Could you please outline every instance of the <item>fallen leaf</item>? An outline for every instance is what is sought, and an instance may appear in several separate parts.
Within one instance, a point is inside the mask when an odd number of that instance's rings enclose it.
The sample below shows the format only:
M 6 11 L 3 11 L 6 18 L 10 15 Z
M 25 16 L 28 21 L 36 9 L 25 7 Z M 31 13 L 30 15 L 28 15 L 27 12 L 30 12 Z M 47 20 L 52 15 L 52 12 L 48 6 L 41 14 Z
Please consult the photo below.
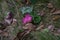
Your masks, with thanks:
M 7 37 L 8 36 L 8 32 L 4 32 L 2 33 L 4 37 L 5 35 Z
M 44 25 L 40 25 L 36 30 L 40 30 L 43 29 Z
M 17 24 L 17 20 L 15 19 L 14 18 L 12 24 L 15 25 Z
M 23 25 L 23 29 L 29 29 L 30 30 L 34 28 L 34 25 L 31 23 L 27 23 L 24 27 Z
M 0 34 L 1 33 L 4 31 L 0 30 Z
M 47 7 L 49 8 L 53 8 L 53 4 L 52 3 L 48 3 Z
M 60 29 L 59 30 L 58 28 L 57 33 L 60 33 Z
M 54 30 L 54 25 L 49 25 L 48 28 L 51 32 L 52 31 Z
M 56 10 L 53 14 L 60 14 L 60 10 Z
M 53 8 L 53 10 L 52 8 L 50 12 L 52 13 L 56 11 L 56 8 Z
M 21 7 L 20 9 L 22 13 L 23 14 L 27 13 L 31 13 L 33 9 L 33 6 L 24 6 L 26 7 Z
M 38 15 L 43 16 L 44 16 L 45 12 L 44 10 L 43 10 L 39 12 Z
M 60 19 L 60 16 L 54 16 L 53 19 L 54 20 Z

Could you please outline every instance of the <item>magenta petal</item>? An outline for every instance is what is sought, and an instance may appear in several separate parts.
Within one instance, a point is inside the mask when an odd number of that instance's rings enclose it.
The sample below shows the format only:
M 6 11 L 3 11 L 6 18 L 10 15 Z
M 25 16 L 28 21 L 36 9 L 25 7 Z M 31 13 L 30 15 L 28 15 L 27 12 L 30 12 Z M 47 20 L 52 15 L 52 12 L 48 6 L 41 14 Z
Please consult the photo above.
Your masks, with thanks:
M 26 20 L 28 19 L 24 18 L 23 19 L 23 23 L 24 25 L 27 21 Z
M 22 21 L 23 23 L 24 24 L 25 24 L 32 21 L 32 17 L 29 15 L 25 15 L 25 16 Z

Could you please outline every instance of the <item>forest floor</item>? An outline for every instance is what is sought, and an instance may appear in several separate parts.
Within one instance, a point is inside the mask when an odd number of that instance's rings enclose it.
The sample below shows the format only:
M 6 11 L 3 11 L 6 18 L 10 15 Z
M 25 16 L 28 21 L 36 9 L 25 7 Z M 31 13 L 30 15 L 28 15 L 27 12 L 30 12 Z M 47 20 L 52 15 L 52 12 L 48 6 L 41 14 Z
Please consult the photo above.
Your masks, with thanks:
M 0 40 L 60 40 L 60 2 L 59 4 L 60 0 L 48 0 L 50 1 L 46 0 L 36 0 L 38 1 L 34 0 L 33 1 L 27 0 L 28 1 L 24 0 L 23 1 L 21 0 L 0 0 Z M 41 21 L 40 21 L 38 25 L 37 23 L 37 25 L 30 22 L 29 22 L 25 24 L 22 23 L 22 18 L 24 17 L 24 13 L 23 15 L 24 11 L 22 12 L 20 11 L 25 9 L 21 8 L 24 7 L 26 8 L 28 6 L 29 7 L 33 6 L 33 10 L 32 11 L 34 11 L 34 13 L 35 13 L 41 17 Z M 12 12 L 14 14 L 11 16 L 15 16 L 13 17 L 13 21 L 12 24 L 10 18 L 8 22 L 8 23 L 4 23 L 7 22 L 5 20 L 6 18 L 4 17 L 6 17 L 8 12 Z M 29 10 L 28 8 L 28 12 L 30 12 L 31 11 L 31 7 Z M 38 19 L 38 17 L 36 22 L 38 22 L 40 19 Z M 31 14 L 35 15 L 33 13 Z M 7 24 L 9 23 L 10 21 L 10 24 Z

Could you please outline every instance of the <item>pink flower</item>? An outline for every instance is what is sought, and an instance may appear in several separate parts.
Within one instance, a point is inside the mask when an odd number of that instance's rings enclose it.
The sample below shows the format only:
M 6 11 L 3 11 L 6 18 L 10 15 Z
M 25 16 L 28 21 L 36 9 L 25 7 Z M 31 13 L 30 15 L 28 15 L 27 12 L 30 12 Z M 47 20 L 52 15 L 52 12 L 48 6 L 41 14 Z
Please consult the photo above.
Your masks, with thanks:
M 24 24 L 28 23 L 32 21 L 32 16 L 28 14 L 26 14 L 24 18 L 22 20 L 23 24 Z

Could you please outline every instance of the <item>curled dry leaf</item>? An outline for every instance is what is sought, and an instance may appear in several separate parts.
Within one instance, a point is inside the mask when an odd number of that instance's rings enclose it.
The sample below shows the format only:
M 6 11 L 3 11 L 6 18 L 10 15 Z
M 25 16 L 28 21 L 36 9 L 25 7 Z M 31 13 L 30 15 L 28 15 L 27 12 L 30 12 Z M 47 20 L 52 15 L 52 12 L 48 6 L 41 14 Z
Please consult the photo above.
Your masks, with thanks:
M 36 30 L 40 30 L 43 29 L 44 25 L 43 24 L 39 26 Z
M 59 30 L 58 28 L 57 33 L 60 33 L 60 29 Z
M 56 8 L 53 8 L 53 10 L 52 8 L 50 12 L 52 13 L 56 11 Z
M 38 15 L 43 16 L 44 16 L 45 12 L 44 10 L 43 10 L 39 12 Z
M 54 35 L 60 35 L 60 29 L 56 29 L 54 32 Z
M 1 33 L 4 31 L 0 30 L 0 34 Z
M 11 24 L 13 20 L 11 19 L 5 19 L 5 22 L 9 24 L 10 25 Z
M 6 15 L 4 19 L 4 23 L 8 23 L 9 25 L 13 22 L 13 18 L 14 16 L 12 12 L 8 12 L 7 14 L 6 12 Z
M 53 19 L 54 21 L 58 19 L 60 19 L 60 16 L 54 16 Z
M 53 8 L 53 4 L 52 3 L 48 3 L 47 7 L 49 8 Z
M 52 3 L 48 3 L 47 7 L 49 8 L 51 13 L 55 12 L 56 10 L 56 9 L 53 5 Z
M 2 35 L 7 37 L 8 36 L 8 32 L 3 32 Z
M 39 25 L 36 29 L 36 30 L 40 30 L 44 29 L 44 23 L 41 21 Z
M 5 17 L 4 19 L 5 20 L 1 22 L 0 25 L 1 26 L 0 29 L 2 30 L 6 28 L 8 26 L 13 22 L 13 16 L 12 12 L 8 12 Z
M 27 0 L 27 4 L 26 2 L 27 5 L 31 4 L 30 1 L 31 0 Z
M 60 10 L 56 10 L 53 14 L 60 14 Z
M 13 22 L 17 22 L 17 20 L 15 19 L 13 19 Z
M 23 29 L 30 29 L 30 30 L 34 28 L 35 26 L 31 23 L 27 23 L 24 27 L 23 25 Z
M 49 25 L 48 28 L 51 32 L 52 31 L 54 30 L 54 25 Z
M 0 25 L 0 30 L 4 30 L 6 28 L 6 24 L 3 22 L 1 22 Z M 7 23 L 7 25 L 8 25 L 8 24 Z
M 17 20 L 15 19 L 14 18 L 12 24 L 15 25 L 17 25 Z
M 14 15 L 13 14 L 12 12 L 8 12 L 6 15 L 5 19 L 12 19 Z
M 18 38 L 20 40 L 21 40 L 25 37 L 30 33 L 30 30 L 25 30 L 22 32 L 18 32 L 17 36 L 15 37 Z

